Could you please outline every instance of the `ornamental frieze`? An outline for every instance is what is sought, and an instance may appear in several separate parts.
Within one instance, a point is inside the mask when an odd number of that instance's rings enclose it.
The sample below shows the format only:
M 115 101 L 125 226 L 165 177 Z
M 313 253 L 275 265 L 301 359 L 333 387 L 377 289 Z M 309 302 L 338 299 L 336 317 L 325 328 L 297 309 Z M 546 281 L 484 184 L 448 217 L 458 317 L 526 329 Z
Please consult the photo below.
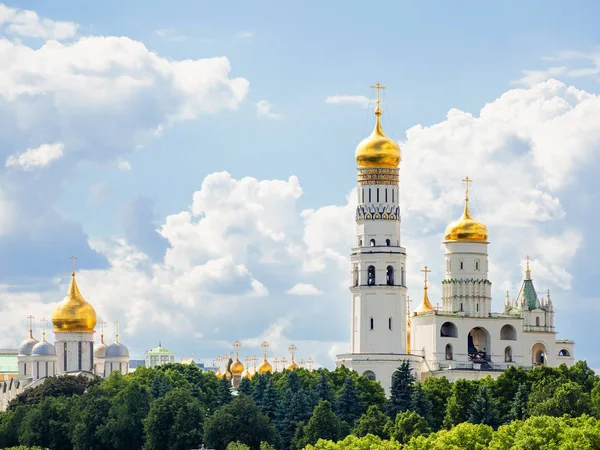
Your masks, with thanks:
M 356 211 L 356 220 L 398 220 L 400 216 L 400 209 L 398 206 L 388 205 L 389 206 L 381 205 L 358 205 Z

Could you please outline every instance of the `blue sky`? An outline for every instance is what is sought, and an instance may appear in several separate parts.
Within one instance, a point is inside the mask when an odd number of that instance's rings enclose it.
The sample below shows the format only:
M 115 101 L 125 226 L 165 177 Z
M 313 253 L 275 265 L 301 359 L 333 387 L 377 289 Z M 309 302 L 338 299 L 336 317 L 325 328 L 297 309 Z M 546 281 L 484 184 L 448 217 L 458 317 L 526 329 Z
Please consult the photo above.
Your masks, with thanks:
M 478 2 L 380 2 L 376 8 L 359 2 L 248 3 L 221 6 L 207 2 L 35 2 L 5 3 L 8 15 L 0 29 L 1 54 L 13 56 L 0 84 L 0 157 L 8 160 L 45 144 L 46 158 L 25 169 L 24 160 L 2 168 L 0 179 L 0 249 L 7 257 L 2 265 L 4 293 L 0 295 L 1 313 L 15 320 L 0 333 L 0 343 L 14 346 L 23 334 L 24 316 L 49 314 L 64 292 L 70 254 L 78 254 L 81 290 L 105 320 L 123 322 L 123 338 L 137 357 L 160 339 L 180 354 L 209 359 L 229 351 L 231 342 L 241 339 L 248 354 L 259 353 L 257 343 L 267 338 L 280 353 L 291 343 L 314 350 L 310 356 L 331 367 L 331 356 L 347 345 L 348 303 L 346 258 L 353 234 L 352 205 L 346 198 L 355 185 L 354 148 L 373 126 L 371 108 L 358 103 L 326 103 L 329 96 L 373 96 L 369 86 L 378 81 L 387 86 L 384 99 L 384 129 L 402 143 L 403 241 L 409 253 L 413 298 L 419 297 L 421 264 L 432 266 L 432 294 L 438 295 L 444 253 L 440 243 L 445 224 L 460 213 L 464 171 L 475 180 L 476 214 L 490 229 L 494 307 L 500 309 L 505 288 L 516 296 L 525 255 L 531 254 L 537 290 L 552 289 L 560 335 L 577 340 L 577 355 L 600 365 L 593 347 L 583 339 L 591 326 L 596 304 L 594 259 L 600 247 L 596 234 L 599 138 L 593 118 L 600 117 L 598 74 L 600 37 L 595 18 L 600 15 L 598 2 L 504 2 L 486 6 Z M 27 10 L 55 22 L 41 22 L 22 11 Z

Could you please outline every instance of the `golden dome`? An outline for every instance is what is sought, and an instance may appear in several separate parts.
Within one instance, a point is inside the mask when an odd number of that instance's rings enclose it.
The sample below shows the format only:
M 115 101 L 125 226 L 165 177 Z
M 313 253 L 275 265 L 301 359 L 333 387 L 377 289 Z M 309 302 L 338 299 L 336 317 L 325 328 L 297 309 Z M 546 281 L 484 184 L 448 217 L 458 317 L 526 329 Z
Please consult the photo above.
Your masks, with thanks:
M 54 311 L 52 317 L 52 321 L 55 332 L 93 332 L 97 321 L 96 313 L 93 307 L 85 301 L 78 288 L 75 277 L 75 272 L 72 272 L 72 280 L 67 295 Z
M 288 370 L 294 370 L 299 368 L 299 365 L 295 363 L 295 362 L 293 359 L 292 362 L 285 368 Z
M 272 367 L 270 363 L 265 358 L 260 364 L 258 367 L 258 372 L 259 374 L 263 374 L 268 372 L 272 372 Z
M 236 359 L 232 364 L 230 368 L 233 375 L 240 375 L 240 377 L 244 370 L 244 366 L 241 362 L 237 356 L 236 355 Z
M 383 131 L 380 121 L 380 117 L 382 113 L 380 106 L 380 89 L 385 89 L 377 83 L 373 88 L 377 88 L 377 105 L 375 109 L 376 121 L 374 129 L 370 136 L 361 141 L 356 148 L 355 156 L 358 166 L 363 168 L 368 167 L 397 168 L 401 159 L 401 153 L 399 145 L 393 140 L 387 137 Z
M 428 297 L 428 288 L 426 285 L 424 288 L 424 294 L 423 299 L 421 303 L 416 310 L 417 315 L 423 314 L 426 313 L 433 311 L 434 308 L 432 306 Z
M 445 231 L 445 241 L 464 241 L 487 242 L 488 236 L 488 231 L 485 225 L 475 220 L 470 214 L 468 206 L 468 198 L 465 203 L 465 206 L 463 214 L 460 219 L 448 225 Z

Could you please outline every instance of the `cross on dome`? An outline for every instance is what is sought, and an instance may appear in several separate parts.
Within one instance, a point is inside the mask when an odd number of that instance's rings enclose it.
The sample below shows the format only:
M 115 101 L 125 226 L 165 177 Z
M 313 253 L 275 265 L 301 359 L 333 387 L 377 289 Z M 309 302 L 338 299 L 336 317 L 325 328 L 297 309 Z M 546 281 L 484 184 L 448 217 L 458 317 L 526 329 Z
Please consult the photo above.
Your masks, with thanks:
M 46 318 L 42 318 L 41 320 L 42 326 L 42 337 L 44 341 L 46 337 L 46 324 L 47 320 Z
M 466 177 L 466 178 L 461 181 L 465 182 L 465 199 L 468 203 L 469 199 L 469 183 L 471 183 L 474 181 L 467 176 Z
M 75 260 L 78 259 L 76 256 L 72 256 L 68 259 L 70 259 L 72 263 L 72 273 L 74 276 L 75 272 Z
M 116 343 L 119 343 L 119 325 L 120 321 L 118 320 L 117 320 L 113 323 L 115 323 L 116 335 L 116 340 L 115 338 Z
M 371 86 L 370 87 L 377 90 L 377 100 L 375 113 L 376 115 L 380 115 L 381 114 L 380 103 L 381 102 L 380 95 L 380 91 L 385 89 L 387 88 L 383 86 L 382 87 L 378 81 L 375 85 Z
M 421 270 L 422 273 L 424 273 L 424 284 L 426 288 L 427 286 L 428 277 L 427 274 L 432 272 L 428 268 L 428 266 L 424 266 L 424 269 Z
M 30 325 L 29 328 L 30 339 L 33 339 L 33 322 L 34 316 L 31 315 L 31 314 L 26 318 L 28 318 L 30 323 L 28 324 Z

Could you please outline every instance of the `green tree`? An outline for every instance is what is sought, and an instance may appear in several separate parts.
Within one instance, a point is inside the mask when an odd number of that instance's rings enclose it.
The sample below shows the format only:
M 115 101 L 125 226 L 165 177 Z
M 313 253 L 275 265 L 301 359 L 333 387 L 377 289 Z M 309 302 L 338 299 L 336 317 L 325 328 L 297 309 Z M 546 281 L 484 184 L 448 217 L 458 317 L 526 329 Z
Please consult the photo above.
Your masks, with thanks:
M 70 397 L 76 395 L 81 395 L 90 387 L 99 383 L 100 377 L 90 377 L 82 375 L 75 376 L 68 375 L 56 377 L 49 377 L 40 385 L 26 390 L 10 401 L 8 409 L 13 409 L 21 405 L 37 404 L 49 397 Z
M 156 371 L 152 383 L 150 391 L 154 398 L 160 398 L 167 394 L 173 388 L 173 384 L 169 378 L 164 372 L 160 371 Z
M 399 450 L 402 446 L 399 442 L 383 440 L 375 435 L 368 435 L 360 438 L 353 435 L 349 435 L 343 440 L 336 443 L 329 441 L 322 440 L 317 442 L 317 444 L 307 446 L 305 450 Z
M 99 428 L 105 424 L 111 406 L 110 393 L 103 387 L 110 384 L 106 382 L 101 385 L 91 387 L 88 391 L 76 399 L 70 413 L 70 420 L 73 431 L 71 440 L 73 445 L 73 450 L 104 450 L 106 446 L 101 442 L 98 432 Z
M 334 404 L 334 398 L 331 387 L 329 379 L 325 370 L 323 369 L 319 369 L 319 379 L 317 383 L 314 388 L 315 396 L 317 403 L 321 401 L 327 401 L 331 403 L 329 404 Z
M 388 424 L 386 431 L 390 437 L 403 444 L 405 444 L 413 437 L 431 434 L 431 429 L 427 421 L 420 415 L 413 411 L 405 411 L 397 414 L 395 421 Z
M 48 397 L 39 404 L 30 406 L 26 415 L 20 425 L 19 442 L 29 446 L 39 446 L 46 447 L 56 450 L 71 450 L 72 447 L 69 430 L 69 399 L 62 397 Z
M 347 423 L 351 426 L 353 426 L 355 421 L 359 419 L 364 411 L 363 405 L 361 400 L 353 378 L 349 376 L 344 383 L 342 390 L 336 402 L 336 413 L 339 418 Z
M 249 378 L 245 377 L 243 377 L 240 381 L 239 385 L 238 386 L 238 391 L 243 394 L 250 396 L 252 395 L 252 387 Z
M 391 420 L 375 405 L 370 405 L 365 414 L 362 415 L 355 425 L 353 432 L 356 436 L 361 437 L 371 434 L 379 437 L 383 439 L 389 439 L 389 434 L 386 433 L 386 427 Z
M 134 380 L 126 383 L 125 387 L 114 396 L 111 400 L 111 406 L 108 413 L 108 417 L 105 423 L 99 427 L 97 433 L 106 448 L 111 448 L 117 450 L 121 450 L 138 449 L 142 447 L 144 441 L 143 436 L 143 419 L 147 416 L 151 397 L 148 387 L 136 380 Z
M 262 441 L 260 444 L 259 450 L 276 450 L 275 446 L 272 445 L 267 442 Z
M 469 410 L 469 422 L 475 424 L 481 424 L 488 425 L 495 428 L 500 424 L 499 410 L 498 409 L 497 400 L 490 395 L 487 385 L 482 384 Z
M 204 410 L 199 400 L 193 397 L 190 390 L 178 388 L 172 390 L 162 397 L 155 400 L 150 407 L 147 417 L 143 420 L 145 435 L 145 441 L 144 448 L 150 450 L 188 450 L 202 440 L 202 424 L 204 416 Z
M 494 435 L 493 429 L 487 425 L 466 423 L 462 423 L 449 430 L 442 430 L 427 436 L 419 436 L 412 439 L 408 444 L 403 447 L 403 450 L 447 450 L 482 450 L 487 448 Z M 546 448 L 536 447 L 518 447 L 525 449 L 547 450 Z M 507 449 L 512 447 L 504 447 Z
M 277 437 L 276 431 L 267 416 L 263 414 L 250 397 L 240 394 L 230 403 L 220 408 L 211 416 L 204 420 L 204 440 L 207 447 L 219 450 L 224 450 L 229 443 L 238 441 L 247 445 L 252 449 L 259 449 L 261 442 L 276 443 Z
M 217 392 L 217 404 L 221 407 L 227 404 L 229 404 L 232 400 L 231 383 L 224 375 L 219 381 Z
M 408 410 L 411 406 L 413 385 L 415 378 L 411 370 L 409 361 L 404 360 L 396 371 L 392 374 L 391 393 L 387 411 L 389 417 L 395 419 L 398 413 Z
M 449 398 L 446 406 L 446 410 L 443 424 L 445 428 L 450 428 L 455 425 L 465 422 L 467 422 L 471 406 L 478 390 L 478 384 L 476 381 L 472 381 L 461 379 L 459 379 L 452 384 L 452 394 Z
M 272 421 L 275 420 L 277 413 L 279 399 L 278 398 L 278 392 L 272 379 L 270 379 L 267 384 L 266 388 L 263 395 L 261 407 L 262 412 L 268 416 Z
M 340 432 L 340 422 L 338 418 L 332 410 L 331 405 L 328 401 L 321 401 L 314 410 L 313 413 L 304 430 L 305 441 L 303 444 L 302 449 L 307 444 L 314 444 L 320 439 L 335 441 L 339 438 Z
M 511 404 L 511 408 L 508 416 L 509 420 L 520 420 L 525 418 L 527 409 L 527 402 L 529 393 L 526 384 L 523 383 L 519 385 L 514 398 Z
M 257 406 L 262 406 L 264 393 L 267 387 L 267 377 L 262 374 L 258 374 L 253 377 L 256 381 L 254 387 L 252 397 L 254 401 Z
M 226 450 L 250 450 L 250 447 L 247 445 L 238 441 L 234 442 L 232 442 L 227 445 Z
M 422 389 L 431 405 L 431 410 L 429 419 L 432 429 L 437 430 L 441 428 L 443 423 L 448 399 L 452 394 L 452 386 L 446 377 L 437 378 L 433 377 L 427 377 L 422 385 Z
M 511 366 L 501 374 L 490 386 L 490 392 L 498 401 L 500 416 L 505 419 L 510 419 L 510 410 L 519 386 L 523 384 L 526 386 L 527 392 L 530 388 L 531 384 L 526 371 L 521 367 Z
M 415 381 L 414 385 L 410 408 L 409 409 L 417 413 L 421 416 L 426 419 L 431 427 L 433 420 L 431 417 L 432 409 L 432 404 L 423 388 L 421 383 Z
M 583 390 L 581 385 L 571 381 L 559 385 L 552 396 L 540 402 L 535 403 L 535 397 L 531 395 L 528 410 L 532 416 L 539 415 L 545 415 L 559 417 L 565 415 L 573 417 L 577 417 L 583 414 L 589 414 L 592 410 L 592 402 L 589 394 Z
M 5 448 L 19 445 L 19 428 L 24 419 L 27 415 L 29 408 L 28 406 L 19 406 L 7 411 L 0 412 L 0 448 Z
M 305 391 L 298 388 L 294 391 L 291 387 L 286 387 L 283 392 L 282 398 L 277 411 L 276 424 L 284 447 L 287 448 L 293 440 L 298 422 L 307 422 L 311 415 L 310 406 Z

